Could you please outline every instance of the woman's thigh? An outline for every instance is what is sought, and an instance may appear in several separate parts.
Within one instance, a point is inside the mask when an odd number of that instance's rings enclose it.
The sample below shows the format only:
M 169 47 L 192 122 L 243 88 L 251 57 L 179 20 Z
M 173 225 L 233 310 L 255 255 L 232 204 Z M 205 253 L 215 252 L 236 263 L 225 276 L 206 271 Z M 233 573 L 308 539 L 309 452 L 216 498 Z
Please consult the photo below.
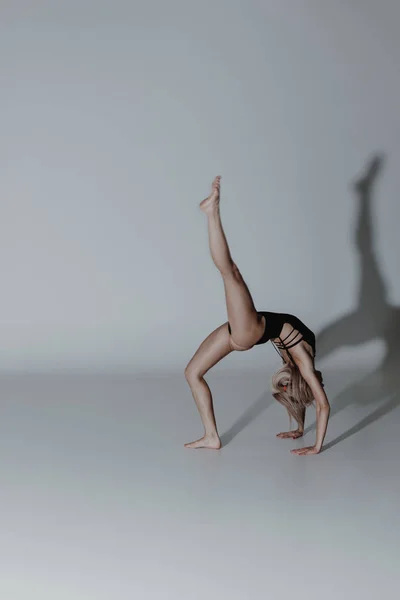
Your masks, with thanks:
M 228 355 L 235 349 L 232 345 L 227 322 L 212 332 L 200 345 L 187 366 L 185 372 L 187 377 L 201 377 L 210 369 L 221 360 Z
M 238 268 L 235 264 L 233 270 L 229 275 L 224 276 L 224 284 L 227 310 L 228 318 L 231 329 L 231 335 L 235 344 L 242 349 L 247 349 L 252 346 L 259 340 L 263 333 L 264 328 L 262 320 L 256 311 L 252 297 L 248 288 Z

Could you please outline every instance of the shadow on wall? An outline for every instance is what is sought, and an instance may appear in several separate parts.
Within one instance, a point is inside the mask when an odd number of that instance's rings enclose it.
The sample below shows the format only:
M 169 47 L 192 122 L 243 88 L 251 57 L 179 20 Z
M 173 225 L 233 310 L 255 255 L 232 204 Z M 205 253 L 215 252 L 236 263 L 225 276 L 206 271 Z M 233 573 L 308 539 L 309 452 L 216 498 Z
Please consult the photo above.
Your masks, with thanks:
M 355 233 L 355 244 L 359 254 L 360 266 L 360 278 L 357 305 L 354 311 L 325 327 L 317 336 L 317 351 L 319 359 L 327 356 L 339 348 L 361 345 L 377 339 L 383 340 L 385 344 L 385 355 L 380 365 L 373 371 L 340 393 L 332 402 L 331 418 L 351 403 L 366 405 L 380 400 L 384 402 L 360 422 L 324 446 L 325 451 L 349 437 L 395 409 L 400 403 L 400 371 L 398 367 L 400 354 L 400 307 L 391 305 L 388 299 L 388 291 L 378 262 L 374 243 L 372 209 L 376 182 L 384 166 L 384 157 L 376 155 L 368 164 L 364 174 L 354 185 L 358 206 L 358 216 Z M 306 429 L 305 434 L 315 428 L 315 424 Z
M 360 280 L 356 309 L 338 320 L 327 325 L 317 336 L 317 359 L 326 357 L 339 348 L 361 345 L 377 339 L 382 339 L 386 347 L 385 355 L 380 365 L 373 371 L 343 391 L 332 401 L 331 418 L 356 400 L 358 404 L 366 405 L 382 401 L 380 406 L 354 426 L 324 446 L 324 450 L 331 448 L 395 409 L 400 403 L 400 371 L 399 367 L 400 349 L 400 307 L 391 305 L 388 299 L 387 287 L 380 269 L 374 245 L 373 232 L 372 206 L 376 182 L 384 166 L 384 156 L 375 155 L 367 164 L 364 175 L 353 185 L 358 205 L 358 215 L 355 231 L 355 242 L 360 262 Z M 267 391 L 253 403 L 221 438 L 223 445 L 228 443 L 264 411 L 272 402 L 271 394 Z M 315 423 L 305 429 L 305 435 L 315 428 Z

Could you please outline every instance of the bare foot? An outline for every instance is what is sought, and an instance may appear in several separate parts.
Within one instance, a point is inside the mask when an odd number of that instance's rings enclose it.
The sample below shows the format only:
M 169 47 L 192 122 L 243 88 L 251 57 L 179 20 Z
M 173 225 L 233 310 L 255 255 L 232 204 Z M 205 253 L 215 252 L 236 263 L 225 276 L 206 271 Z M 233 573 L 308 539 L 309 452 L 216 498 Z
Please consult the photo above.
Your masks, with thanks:
M 204 200 L 200 204 L 200 209 L 207 214 L 211 212 L 219 206 L 220 192 L 220 184 L 221 176 L 217 176 L 214 180 L 212 184 L 212 191 L 210 195 Z
M 216 449 L 217 450 L 221 448 L 221 443 L 220 438 L 216 435 L 212 436 L 205 436 L 199 440 L 183 445 L 187 448 L 191 448 L 195 449 L 200 448 Z
M 276 435 L 278 437 L 282 439 L 295 439 L 299 438 L 303 436 L 304 432 L 300 430 L 294 430 L 292 431 L 282 432 Z

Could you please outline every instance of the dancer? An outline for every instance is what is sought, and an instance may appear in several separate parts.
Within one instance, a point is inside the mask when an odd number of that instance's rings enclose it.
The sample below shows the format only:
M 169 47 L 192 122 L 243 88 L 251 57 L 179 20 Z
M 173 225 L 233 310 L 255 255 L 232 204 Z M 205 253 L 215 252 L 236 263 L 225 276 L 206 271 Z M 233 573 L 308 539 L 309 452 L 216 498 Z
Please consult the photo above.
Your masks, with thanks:
M 204 340 L 185 369 L 185 375 L 190 387 L 204 426 L 205 434 L 201 439 L 184 445 L 188 448 L 221 449 L 221 444 L 216 425 L 211 390 L 203 377 L 212 367 L 231 352 L 249 350 L 254 346 L 271 341 L 282 358 L 283 366 L 272 378 L 272 391 L 274 398 L 286 408 L 290 418 L 294 419 L 298 425 L 297 429 L 280 433 L 277 437 L 295 439 L 303 436 L 306 407 L 315 401 L 317 418 L 316 441 L 314 446 L 290 450 L 297 455 L 318 454 L 321 450 L 327 427 L 330 410 L 330 405 L 324 390 L 321 372 L 316 370 L 314 365 L 315 349 L 315 334 L 296 317 L 288 314 L 268 312 L 258 312 L 255 308 L 250 292 L 237 266 L 232 259 L 221 221 L 219 204 L 220 200 L 220 175 L 213 181 L 211 194 L 200 205 L 201 210 L 206 214 L 208 222 L 209 244 L 212 258 L 223 279 L 228 317 L 228 322 L 220 326 Z

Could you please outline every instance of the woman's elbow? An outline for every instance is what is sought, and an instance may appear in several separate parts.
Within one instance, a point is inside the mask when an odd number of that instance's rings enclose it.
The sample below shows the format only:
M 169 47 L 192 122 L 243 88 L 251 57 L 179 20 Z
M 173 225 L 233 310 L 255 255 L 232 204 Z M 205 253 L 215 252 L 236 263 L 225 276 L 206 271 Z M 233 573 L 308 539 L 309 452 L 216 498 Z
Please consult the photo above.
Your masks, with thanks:
M 322 414 L 320 415 L 325 415 L 329 416 L 330 412 L 330 405 L 328 400 L 326 399 L 322 399 L 324 400 L 318 401 L 316 403 L 316 407 L 317 413 Z

